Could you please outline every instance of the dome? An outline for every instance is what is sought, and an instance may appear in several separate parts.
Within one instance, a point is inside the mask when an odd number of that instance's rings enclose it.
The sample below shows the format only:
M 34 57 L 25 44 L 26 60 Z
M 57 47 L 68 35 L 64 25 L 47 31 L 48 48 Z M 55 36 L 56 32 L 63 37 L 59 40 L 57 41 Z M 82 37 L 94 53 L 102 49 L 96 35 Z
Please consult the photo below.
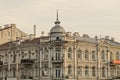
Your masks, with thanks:
M 50 31 L 50 33 L 65 33 L 65 32 L 64 28 L 58 25 L 54 26 Z
M 65 33 L 65 32 L 64 28 L 60 26 L 60 21 L 58 19 L 58 11 L 57 13 L 57 17 L 55 22 L 55 26 L 51 28 L 50 33 L 50 34 L 55 33 Z

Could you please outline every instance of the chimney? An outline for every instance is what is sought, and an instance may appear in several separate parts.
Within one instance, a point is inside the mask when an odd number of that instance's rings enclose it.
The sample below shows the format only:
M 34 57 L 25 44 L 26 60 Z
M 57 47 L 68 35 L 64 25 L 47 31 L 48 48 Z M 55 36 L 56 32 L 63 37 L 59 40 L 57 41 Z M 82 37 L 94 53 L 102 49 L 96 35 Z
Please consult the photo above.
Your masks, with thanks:
M 113 41 L 114 43 L 115 40 L 112 36 L 111 41 Z
M 16 27 L 16 24 L 11 24 L 11 27 Z
M 88 34 L 83 34 L 83 37 L 86 38 L 90 38 Z
M 71 32 L 66 32 L 66 36 L 71 36 Z
M 33 25 L 34 31 L 34 37 L 36 37 L 36 25 Z
M 105 39 L 108 40 L 109 40 L 109 37 L 111 36 L 105 36 Z

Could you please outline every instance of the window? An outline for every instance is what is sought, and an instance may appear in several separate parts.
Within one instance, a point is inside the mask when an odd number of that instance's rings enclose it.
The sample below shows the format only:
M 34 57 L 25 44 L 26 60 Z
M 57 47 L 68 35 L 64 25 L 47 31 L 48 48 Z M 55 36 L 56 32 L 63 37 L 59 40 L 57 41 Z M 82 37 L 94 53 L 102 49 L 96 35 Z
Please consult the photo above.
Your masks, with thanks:
M 117 75 L 120 75 L 120 68 L 118 66 L 117 69 Z
M 71 59 L 72 59 L 72 49 L 70 47 L 68 50 L 68 58 Z
M 111 51 L 110 53 L 110 61 L 114 60 L 113 59 L 113 55 Z
M 85 66 L 85 76 L 87 76 L 88 78 L 89 74 L 89 67 L 87 66 Z
M 13 54 L 13 64 L 16 60 L 16 54 Z
M 68 66 L 68 74 L 71 74 L 72 72 L 72 66 Z
M 44 60 L 47 60 L 48 58 L 48 54 L 49 52 L 46 46 L 44 49 L 43 56 L 44 56 Z
M 61 73 L 60 69 L 56 69 L 56 77 L 60 77 L 60 71 Z
M 116 60 L 119 60 L 119 53 L 117 51 L 116 56 Z
M 92 51 L 92 60 L 96 60 L 96 58 L 95 51 Z
M 14 68 L 13 70 L 13 77 L 15 77 L 15 76 L 16 72 L 15 74 L 16 70 Z
M 81 76 L 82 76 L 82 67 L 80 66 L 78 66 L 78 70 L 76 71 L 78 71 L 78 75 Z
M 56 60 L 60 60 L 60 53 L 56 53 Z
M 105 77 L 105 67 L 102 67 L 102 77 Z
M 14 50 L 13 52 L 13 63 L 15 63 L 16 59 L 16 55 Z
M 81 50 L 78 50 L 77 53 L 77 57 L 78 59 L 82 59 L 82 55 Z
M 31 59 L 31 51 L 27 52 L 29 53 L 29 59 Z
M 104 62 L 105 60 L 105 53 L 106 52 L 102 51 L 101 57 Z
M 95 72 L 96 74 L 95 67 L 92 67 L 92 76 L 96 76 L 96 75 Z
M 85 50 L 85 60 L 89 60 L 89 57 L 88 50 Z
M 8 30 L 8 36 L 10 36 L 10 32 Z

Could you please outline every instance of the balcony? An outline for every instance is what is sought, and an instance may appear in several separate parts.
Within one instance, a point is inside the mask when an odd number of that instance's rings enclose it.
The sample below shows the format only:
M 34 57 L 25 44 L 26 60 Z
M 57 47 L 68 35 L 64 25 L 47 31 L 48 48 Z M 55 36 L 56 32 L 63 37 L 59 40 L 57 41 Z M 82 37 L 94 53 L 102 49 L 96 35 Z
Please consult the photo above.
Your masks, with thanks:
M 56 58 L 52 57 L 52 63 L 57 63 L 58 64 L 63 63 L 64 59 L 63 61 L 63 58 Z
M 0 60 L 0 66 L 4 65 L 3 64 L 2 60 L 1 62 Z
M 21 59 L 21 64 L 24 64 L 29 65 L 34 63 L 34 60 L 28 59 Z

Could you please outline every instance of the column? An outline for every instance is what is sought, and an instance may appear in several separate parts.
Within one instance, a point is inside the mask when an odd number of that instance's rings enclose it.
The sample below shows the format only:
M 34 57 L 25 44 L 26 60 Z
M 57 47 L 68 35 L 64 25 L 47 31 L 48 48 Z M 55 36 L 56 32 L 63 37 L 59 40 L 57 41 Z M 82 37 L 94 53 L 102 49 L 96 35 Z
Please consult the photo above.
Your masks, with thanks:
M 76 44 L 74 44 L 74 65 L 75 63 L 74 67 L 75 71 L 74 69 L 74 77 L 76 80 L 77 76 L 77 59 L 76 48 Z
M 18 54 L 19 56 L 19 51 L 17 51 L 16 54 L 16 77 L 19 78 L 18 66 L 20 64 L 18 63 L 19 59 Z
M 10 60 L 11 62 L 10 57 L 10 51 L 8 54 L 8 76 L 6 77 L 10 77 Z

